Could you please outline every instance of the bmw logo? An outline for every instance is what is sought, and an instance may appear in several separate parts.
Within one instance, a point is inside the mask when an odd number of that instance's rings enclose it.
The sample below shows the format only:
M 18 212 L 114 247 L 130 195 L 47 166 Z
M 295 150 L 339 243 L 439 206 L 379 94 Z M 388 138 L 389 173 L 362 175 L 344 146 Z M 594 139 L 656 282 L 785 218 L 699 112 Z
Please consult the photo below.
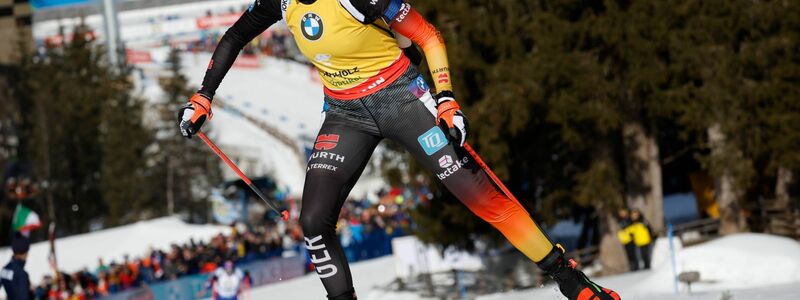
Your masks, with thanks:
M 301 21 L 301 30 L 304 37 L 309 40 L 314 41 L 318 40 L 323 34 L 324 28 L 323 22 L 320 16 L 314 13 L 306 13 L 303 17 Z
M 416 80 L 417 87 L 422 91 L 428 91 L 429 89 L 425 80 L 422 76 L 419 76 Z

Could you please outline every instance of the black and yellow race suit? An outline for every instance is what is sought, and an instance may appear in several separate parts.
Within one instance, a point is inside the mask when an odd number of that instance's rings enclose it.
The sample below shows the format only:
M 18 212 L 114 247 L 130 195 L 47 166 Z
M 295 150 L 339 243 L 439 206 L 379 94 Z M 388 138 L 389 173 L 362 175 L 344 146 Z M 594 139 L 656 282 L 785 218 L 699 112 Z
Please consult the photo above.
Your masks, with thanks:
M 437 91 L 452 91 L 450 74 L 445 48 L 440 34 L 409 5 L 400 0 L 257 0 L 223 36 L 213 56 L 199 93 L 212 97 L 243 46 L 281 18 L 286 21 L 301 51 L 316 67 L 323 80 L 328 110 L 308 163 L 300 219 L 310 257 L 330 297 L 354 298 L 352 280 L 347 261 L 335 234 L 335 225 L 341 208 L 379 141 L 388 138 L 402 145 L 474 213 L 501 231 L 513 245 L 534 261 L 540 261 L 554 249 L 551 242 L 535 223 L 527 212 L 469 147 L 462 148 L 450 142 L 436 124 L 436 105 L 427 83 L 396 44 L 395 33 L 411 39 L 423 49 Z M 274 99 L 274 101 L 293 101 L 289 99 Z

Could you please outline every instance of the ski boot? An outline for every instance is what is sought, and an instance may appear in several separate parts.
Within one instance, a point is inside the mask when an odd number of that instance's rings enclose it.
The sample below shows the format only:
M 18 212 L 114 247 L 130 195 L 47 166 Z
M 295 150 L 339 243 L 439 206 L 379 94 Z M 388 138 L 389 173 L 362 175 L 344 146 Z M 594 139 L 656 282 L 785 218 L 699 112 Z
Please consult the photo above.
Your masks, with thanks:
M 556 245 L 550 253 L 541 261 L 538 264 L 541 269 L 557 283 L 560 291 L 565 296 L 570 300 L 621 300 L 620 296 L 615 292 L 609 289 L 601 287 L 593 282 L 582 272 L 577 269 L 577 263 L 572 259 L 568 259 L 564 257 L 564 248 L 560 245 Z

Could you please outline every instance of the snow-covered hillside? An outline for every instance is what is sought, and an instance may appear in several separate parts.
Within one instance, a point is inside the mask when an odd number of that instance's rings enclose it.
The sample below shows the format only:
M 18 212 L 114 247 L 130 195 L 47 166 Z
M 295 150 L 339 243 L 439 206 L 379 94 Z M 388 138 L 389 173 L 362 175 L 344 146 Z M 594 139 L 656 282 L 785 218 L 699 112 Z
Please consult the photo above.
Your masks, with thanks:
M 231 69 L 218 89 L 215 98 L 257 117 L 281 129 L 284 133 L 297 138 L 315 136 L 320 124 L 320 115 L 323 105 L 323 94 L 321 82 L 315 81 L 310 68 L 305 65 L 290 61 L 268 57 L 260 58 L 261 68 L 235 68 Z M 188 78 L 191 85 L 200 87 L 211 56 L 209 52 L 199 54 L 187 54 L 183 56 L 184 73 Z M 215 121 L 215 126 L 225 126 Z
M 293 141 L 296 147 L 283 144 L 274 136 L 261 129 L 238 113 L 220 108 L 220 104 L 214 104 L 214 118 L 208 123 L 212 129 L 211 137 L 250 177 L 269 176 L 276 180 L 279 186 L 295 197 L 301 196 L 305 172 L 305 156 L 303 147 L 309 147 L 314 140 L 322 120 L 323 95 L 322 86 L 309 66 L 290 61 L 268 57 L 257 58 L 260 68 L 231 68 L 215 95 L 215 103 L 223 103 L 278 130 Z M 162 101 L 163 93 L 158 85 L 158 78 L 163 72 L 168 49 L 151 50 L 154 55 L 154 63 L 140 66 L 145 76 L 140 85 L 146 98 L 154 102 Z M 190 85 L 197 87 L 201 85 L 211 54 L 207 53 L 193 54 L 187 53 L 182 56 L 183 73 L 189 80 Z M 380 175 L 368 170 L 350 194 L 354 197 L 365 197 L 386 186 Z M 225 168 L 228 180 L 236 179 L 236 175 Z
M 673 299 L 714 300 L 725 299 L 722 295 L 729 295 L 733 299 L 766 299 L 779 300 L 800 299 L 800 243 L 786 238 L 757 234 L 741 234 L 718 239 L 714 241 L 680 250 L 677 256 L 678 271 L 700 271 L 702 282 L 692 285 L 693 294 L 687 294 L 685 287 L 681 286 L 679 295 L 673 292 L 671 263 L 661 263 L 652 270 L 599 278 L 596 282 L 617 290 L 624 300 L 662 300 Z M 400 293 L 381 289 L 394 279 L 394 259 L 382 258 L 371 261 L 353 264 L 352 271 L 359 299 L 394 300 L 424 299 L 412 293 Z M 288 299 L 324 299 L 325 292 L 315 273 L 303 277 L 256 289 L 252 294 L 255 299 L 265 299 L 278 296 Z M 485 300 L 564 299 L 553 285 L 545 287 L 483 296 L 478 298 Z

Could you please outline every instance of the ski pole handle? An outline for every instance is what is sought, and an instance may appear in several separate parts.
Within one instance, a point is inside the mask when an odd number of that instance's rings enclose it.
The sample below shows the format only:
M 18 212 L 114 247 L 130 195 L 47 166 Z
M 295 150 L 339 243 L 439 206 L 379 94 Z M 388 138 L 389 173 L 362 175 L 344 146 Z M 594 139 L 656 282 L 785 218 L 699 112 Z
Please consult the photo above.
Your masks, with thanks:
M 270 209 L 279 214 L 284 221 L 288 221 L 289 217 L 289 212 L 285 210 L 281 211 L 275 204 L 274 202 L 270 200 L 258 189 L 254 185 L 250 179 L 235 165 L 222 150 L 217 147 L 203 132 L 198 132 L 197 136 L 206 143 L 217 156 L 221 158 L 248 186 Z

